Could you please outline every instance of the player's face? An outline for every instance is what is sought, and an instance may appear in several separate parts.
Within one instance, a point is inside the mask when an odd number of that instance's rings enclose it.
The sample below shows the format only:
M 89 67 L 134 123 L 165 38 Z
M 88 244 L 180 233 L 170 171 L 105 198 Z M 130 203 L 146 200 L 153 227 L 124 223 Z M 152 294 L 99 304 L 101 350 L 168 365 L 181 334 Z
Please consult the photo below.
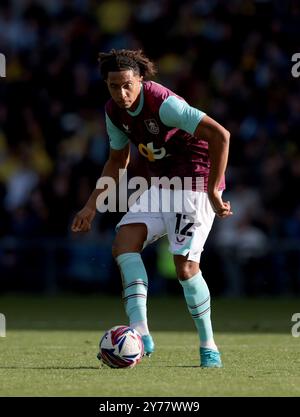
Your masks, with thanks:
M 131 110 L 135 110 L 138 104 L 138 98 L 140 93 L 142 77 L 131 70 L 123 70 L 125 71 L 109 72 L 106 82 L 107 82 L 108 88 L 112 98 L 120 108 Z

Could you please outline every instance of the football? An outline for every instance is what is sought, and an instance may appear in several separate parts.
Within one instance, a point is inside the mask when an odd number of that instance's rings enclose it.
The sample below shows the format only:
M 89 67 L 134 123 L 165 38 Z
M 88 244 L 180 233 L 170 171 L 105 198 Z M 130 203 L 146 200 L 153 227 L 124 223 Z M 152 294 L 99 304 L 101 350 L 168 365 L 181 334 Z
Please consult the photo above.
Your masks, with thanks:
M 144 354 L 144 348 L 142 339 L 139 333 L 135 329 L 122 325 L 118 325 L 105 332 L 99 343 L 99 352 L 97 356 L 104 364 L 112 368 L 132 368 L 141 361 Z

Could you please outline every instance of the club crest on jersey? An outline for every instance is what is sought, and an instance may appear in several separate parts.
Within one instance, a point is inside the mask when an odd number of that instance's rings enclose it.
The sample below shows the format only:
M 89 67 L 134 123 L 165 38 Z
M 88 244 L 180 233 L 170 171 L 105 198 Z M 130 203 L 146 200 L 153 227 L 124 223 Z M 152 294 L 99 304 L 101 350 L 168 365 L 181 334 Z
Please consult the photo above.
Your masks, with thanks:
M 153 134 L 158 134 L 159 132 L 159 127 L 155 119 L 147 119 L 145 120 L 144 121 L 146 126 L 149 132 Z

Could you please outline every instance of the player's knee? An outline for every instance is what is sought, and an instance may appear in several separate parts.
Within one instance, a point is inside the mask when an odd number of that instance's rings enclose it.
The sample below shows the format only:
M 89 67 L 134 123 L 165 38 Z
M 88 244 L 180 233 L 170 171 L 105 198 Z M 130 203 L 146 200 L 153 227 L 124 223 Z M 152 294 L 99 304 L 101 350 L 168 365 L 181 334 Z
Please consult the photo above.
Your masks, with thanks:
M 141 250 L 139 246 L 138 245 L 132 246 L 134 245 L 127 246 L 129 245 L 122 245 L 114 244 L 112 247 L 112 255 L 115 260 L 118 256 L 119 256 L 126 253 L 135 253 L 135 252 L 139 253 Z
M 143 245 L 147 235 L 147 228 L 143 223 L 142 225 L 138 224 L 137 225 L 133 225 L 126 225 L 121 227 L 116 236 L 112 246 L 112 254 L 114 258 L 122 254 L 132 252 L 141 252 L 143 248 Z
M 115 258 L 125 253 L 137 252 L 141 252 L 143 244 L 140 242 L 136 240 L 130 239 L 128 236 L 125 240 L 122 236 L 117 235 L 113 243 L 112 248 L 112 256 Z
M 117 237 L 113 243 L 112 248 L 112 255 L 115 259 L 120 255 L 124 254 L 125 253 L 131 252 L 131 249 L 125 244 L 119 241 Z
M 186 262 L 181 262 L 177 264 L 176 265 L 176 270 L 178 279 L 182 280 L 186 280 L 192 277 L 198 273 L 199 271 L 199 264 L 195 262 L 189 261 L 184 261 Z

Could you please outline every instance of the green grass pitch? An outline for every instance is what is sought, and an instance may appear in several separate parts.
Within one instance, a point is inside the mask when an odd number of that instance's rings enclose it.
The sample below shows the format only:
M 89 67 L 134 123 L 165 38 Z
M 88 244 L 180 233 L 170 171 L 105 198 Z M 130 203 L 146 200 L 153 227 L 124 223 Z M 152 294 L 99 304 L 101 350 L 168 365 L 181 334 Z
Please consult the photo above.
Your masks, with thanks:
M 291 337 L 292 314 L 300 311 L 299 299 L 247 299 L 243 300 L 213 299 L 212 311 L 216 340 L 222 353 L 224 369 L 203 369 L 199 368 L 198 339 L 192 320 L 187 311 L 183 297 L 149 298 L 148 307 L 151 328 L 156 345 L 156 353 L 150 358 L 145 358 L 133 369 L 112 369 L 100 366 L 96 356 L 100 337 L 105 330 L 115 325 L 128 323 L 126 318 L 120 298 L 93 296 L 26 297 L 2 296 L 0 300 L 0 312 L 6 315 L 7 333 L 5 338 L 0 338 L 0 396 L 109 396 L 113 397 L 142 396 L 160 397 L 165 396 L 300 396 L 300 337 Z

